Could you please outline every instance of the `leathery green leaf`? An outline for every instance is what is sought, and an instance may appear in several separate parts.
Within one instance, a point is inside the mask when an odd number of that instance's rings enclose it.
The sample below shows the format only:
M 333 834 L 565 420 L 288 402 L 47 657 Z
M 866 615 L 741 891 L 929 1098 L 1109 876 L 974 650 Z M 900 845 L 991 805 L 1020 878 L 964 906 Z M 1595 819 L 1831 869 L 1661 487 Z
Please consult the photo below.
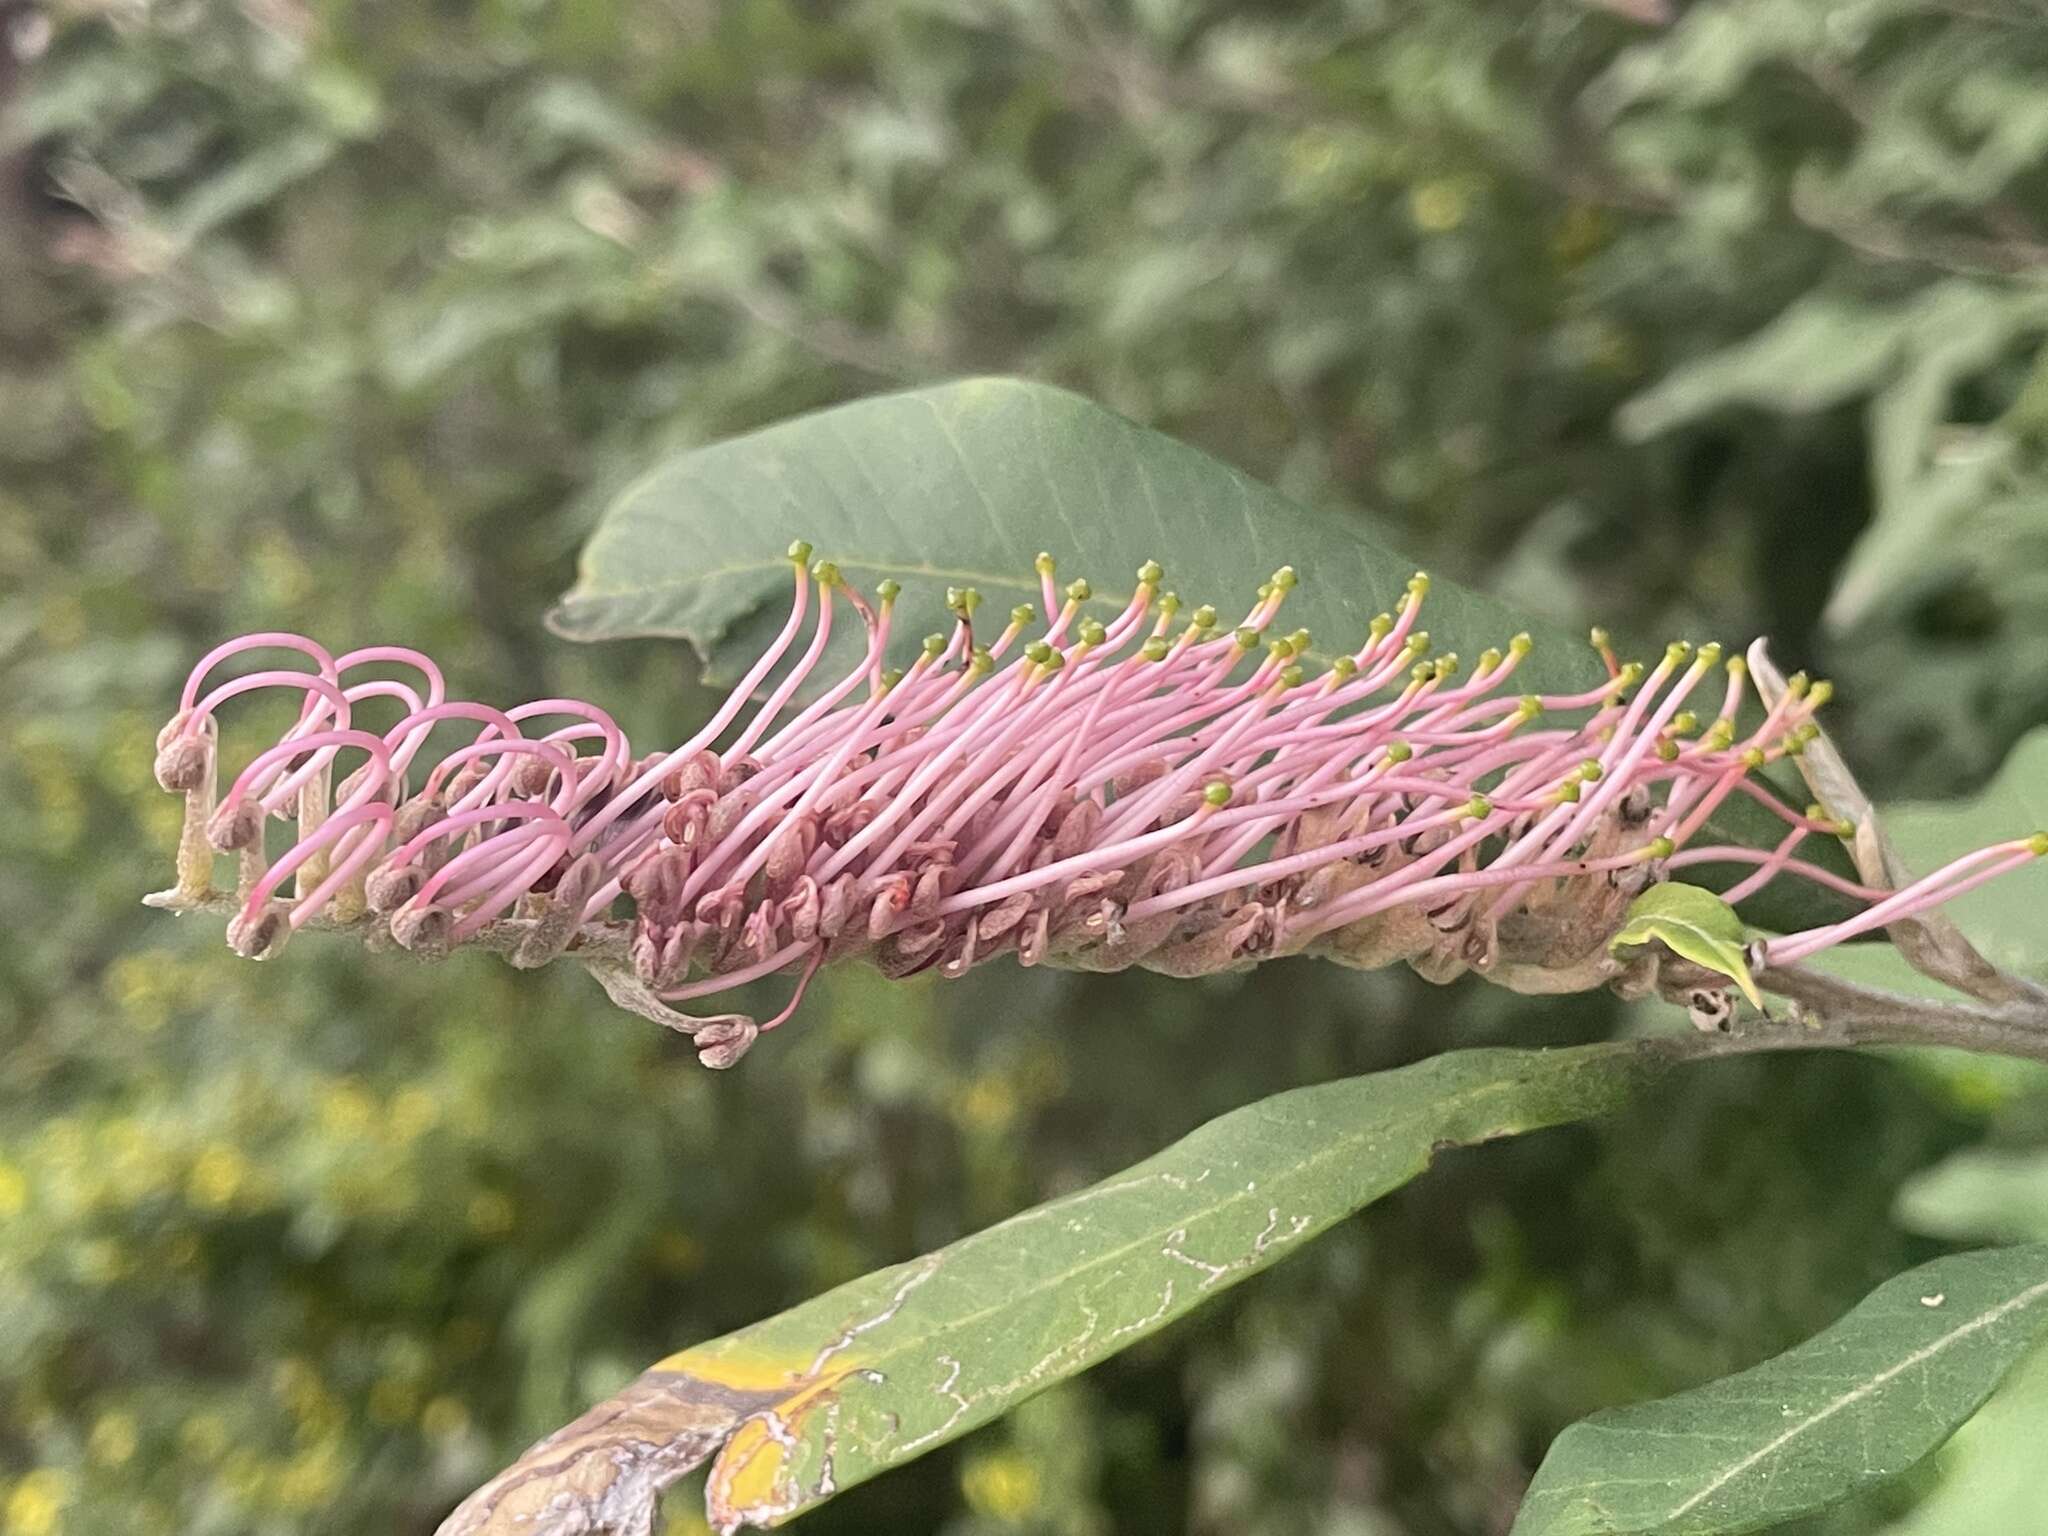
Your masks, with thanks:
M 1616 952 L 1658 940 L 1682 957 L 1732 979 L 1756 1008 L 1764 1006 L 1746 962 L 1744 924 L 1731 906 L 1709 890 L 1674 881 L 1651 887 L 1630 904 L 1623 927 L 1610 940 L 1609 951 Z
M 443 1528 L 443 1536 L 507 1536 L 582 1509 L 629 1530 L 663 1486 L 716 1452 L 707 1495 L 710 1523 L 721 1532 L 780 1523 L 842 1490 L 947 1442 L 1164 1327 L 1229 1287 L 1297 1251 L 1317 1234 L 1424 1171 L 1437 1151 L 1586 1118 L 1614 1108 L 1670 1054 L 1633 1041 L 1551 1051 L 1491 1050 L 1450 1053 L 1407 1068 L 1290 1091 L 1225 1115 L 1123 1173 L 909 1262 L 868 1275 L 758 1324 L 674 1355 L 533 1451 L 464 1504 Z
M 1823 1334 L 1747 1371 L 1672 1398 L 1597 1414 L 1567 1429 L 1552 1445 L 1526 1497 L 1512 1536 L 1720 1536 L 1763 1529 L 1825 1508 L 1907 1470 L 1942 1445 L 1985 1400 L 2048 1327 L 2048 1244 L 1950 1255 L 1887 1281 Z
M 1062 389 L 1015 379 L 980 378 L 859 400 L 667 458 L 619 496 L 584 549 L 577 581 L 549 618 L 558 632 L 581 640 L 652 634 L 690 639 L 716 682 L 739 677 L 786 615 L 789 541 L 804 538 L 858 584 L 899 580 L 899 660 L 911 656 L 922 633 L 950 620 L 942 600 L 946 586 L 975 586 L 992 615 L 1040 598 L 1034 559 L 1043 550 L 1057 557 L 1059 582 L 1085 576 L 1094 590 L 1085 609 L 1108 621 L 1128 604 L 1140 565 L 1156 559 L 1188 608 L 1213 602 L 1228 625 L 1255 602 L 1255 587 L 1282 564 L 1295 566 L 1301 582 L 1283 610 L 1288 626 L 1307 626 L 1325 658 L 1362 645 L 1370 618 L 1400 602 L 1415 563 L 1374 541 L 1361 518 L 1310 509 L 1208 455 Z M 1495 600 L 1436 580 L 1423 613 L 1435 650 L 1474 655 L 1531 626 Z M 1516 687 L 1550 691 L 1594 687 L 1606 674 L 1583 637 L 1548 632 L 1518 672 Z M 846 635 L 841 656 L 858 655 L 858 635 Z

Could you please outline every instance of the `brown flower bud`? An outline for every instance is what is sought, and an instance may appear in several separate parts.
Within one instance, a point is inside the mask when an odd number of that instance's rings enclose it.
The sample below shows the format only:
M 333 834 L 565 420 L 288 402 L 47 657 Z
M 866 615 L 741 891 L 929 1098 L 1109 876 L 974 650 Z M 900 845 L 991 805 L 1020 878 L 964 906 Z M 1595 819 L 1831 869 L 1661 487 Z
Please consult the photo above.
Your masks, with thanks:
M 389 925 L 393 938 L 406 950 L 425 959 L 436 960 L 444 958 L 452 947 L 454 919 L 450 911 L 433 905 L 421 906 L 409 904 L 402 907 L 391 916 Z
M 256 846 L 260 841 L 263 828 L 261 807 L 255 802 L 244 797 L 223 803 L 209 820 L 207 831 L 208 840 L 216 850 L 225 853 Z
M 173 736 L 158 752 L 154 765 L 155 778 L 163 789 L 170 792 L 187 792 L 199 788 L 213 772 L 212 744 L 198 735 L 181 733 Z
M 280 951 L 290 936 L 289 907 L 284 901 L 270 900 L 254 915 L 239 910 L 226 926 L 227 945 L 237 954 L 247 959 L 268 959 Z

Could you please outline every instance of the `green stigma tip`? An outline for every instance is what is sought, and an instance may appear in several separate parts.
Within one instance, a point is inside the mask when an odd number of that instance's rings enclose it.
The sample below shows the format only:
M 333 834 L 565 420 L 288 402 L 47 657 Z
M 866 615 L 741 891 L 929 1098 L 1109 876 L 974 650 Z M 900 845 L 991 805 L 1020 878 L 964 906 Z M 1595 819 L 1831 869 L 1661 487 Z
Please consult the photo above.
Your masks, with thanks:
M 812 575 L 822 587 L 836 587 L 842 584 L 842 578 L 840 570 L 836 563 L 826 560 L 820 560 L 812 568 Z
M 1526 718 L 1533 719 L 1543 714 L 1545 707 L 1539 695 L 1531 693 L 1520 696 L 1518 708 L 1520 713 Z
M 1250 651 L 1259 643 L 1260 633 L 1257 629 L 1247 626 L 1235 630 L 1233 638 L 1238 648 L 1243 651 Z
M 1067 586 L 1066 595 L 1071 601 L 1080 602 L 1088 600 L 1092 593 L 1092 589 L 1086 579 L 1076 579 Z
M 1430 590 L 1431 580 L 1427 572 L 1417 571 L 1407 582 L 1407 591 L 1410 597 L 1419 601 Z
M 1648 857 L 1655 860 L 1667 859 L 1675 853 L 1675 843 L 1669 836 L 1659 836 L 1648 844 L 1645 851 Z
M 944 653 L 947 645 L 946 637 L 939 633 L 933 633 L 926 636 L 921 644 L 925 655 L 935 660 Z
M 1797 699 L 1805 696 L 1811 685 L 1808 674 L 1802 670 L 1794 673 L 1786 682 L 1786 693 L 1791 697 Z
M 1391 615 L 1384 613 L 1380 613 L 1371 620 L 1368 627 L 1369 636 L 1375 641 L 1382 638 L 1391 631 L 1394 621 Z
M 1435 662 L 1435 675 L 1438 680 L 1446 680 L 1457 675 L 1461 666 L 1459 658 L 1455 652 L 1447 652 Z
M 1673 717 L 1668 726 L 1669 733 L 1675 736 L 1689 736 L 1698 730 L 1699 724 L 1695 711 L 1683 710 Z
M 1741 655 L 1730 656 L 1725 665 L 1725 669 L 1731 677 L 1740 678 L 1746 676 L 1748 669 L 1746 661 Z
M 977 674 L 985 674 L 993 669 L 994 661 L 992 654 L 986 647 L 976 645 L 971 654 L 969 664 L 969 670 Z
M 1428 632 L 1419 630 L 1412 632 L 1407 641 L 1407 648 L 1410 653 L 1418 657 L 1427 655 L 1431 647 L 1431 639 Z
M 1589 782 L 1598 782 L 1604 775 L 1605 770 L 1599 759 L 1592 757 L 1587 757 L 1580 762 L 1574 771 L 1583 780 Z
M 1502 664 L 1504 657 L 1502 652 L 1496 648 L 1490 648 L 1480 654 L 1478 662 L 1478 671 L 1483 672 L 1490 672 Z
M 1020 604 L 1013 607 L 1010 615 L 1012 625 L 1022 627 L 1034 622 L 1036 615 L 1036 611 L 1030 604 Z
M 1155 636 L 1146 640 L 1138 652 L 1146 661 L 1157 662 L 1164 660 L 1170 649 L 1170 643 L 1162 636 Z
M 1624 690 L 1635 686 L 1642 681 L 1646 671 L 1642 663 L 1632 661 L 1623 665 L 1615 681 L 1615 685 Z
M 1492 814 L 1493 807 L 1487 796 L 1474 794 L 1468 801 L 1464 811 L 1466 817 L 1472 819 L 1483 819 Z
M 1577 803 L 1581 797 L 1580 782 L 1576 777 L 1568 776 L 1557 791 L 1558 797 L 1562 803 Z
M 1656 744 L 1654 751 L 1659 760 L 1668 763 L 1676 760 L 1680 753 L 1680 749 L 1676 741 L 1667 738 L 1659 740 Z
M 1203 799 L 1206 805 L 1215 808 L 1221 808 L 1229 804 L 1232 797 L 1231 785 L 1219 781 L 1208 784 L 1203 791 Z
M 1305 628 L 1298 628 L 1287 637 L 1290 643 L 1298 654 L 1307 652 L 1311 644 L 1311 632 Z
M 1430 681 L 1438 675 L 1433 664 L 1426 661 L 1419 661 L 1410 668 L 1410 676 L 1412 681 L 1417 684 L 1422 684 Z
M 799 539 L 791 542 L 787 550 L 787 558 L 800 566 L 807 566 L 813 554 L 813 547 L 809 542 Z
M 1667 647 L 1664 660 L 1666 666 L 1675 666 L 1694 653 L 1690 642 L 1680 640 L 1670 643 Z
M 900 583 L 893 579 L 885 579 L 877 586 L 877 596 L 884 604 L 893 603 L 900 594 L 901 588 Z
M 1293 646 L 1285 637 L 1272 639 L 1266 644 L 1269 656 L 1278 661 L 1290 660 L 1295 654 Z
M 1041 666 L 1045 665 L 1054 652 L 1050 644 L 1042 640 L 1034 640 L 1024 647 L 1024 655 L 1030 662 Z
M 1211 605 L 1204 604 L 1198 607 L 1191 616 L 1191 624 L 1198 630 L 1206 631 L 1214 628 L 1218 620 L 1217 610 Z
M 882 673 L 880 679 L 880 691 L 885 694 L 893 689 L 901 681 L 904 674 L 901 668 L 889 668 Z
M 1261 602 L 1270 598 L 1273 592 L 1272 583 L 1268 581 L 1260 584 L 1256 594 Z
M 1832 681 L 1820 680 L 1813 684 L 1808 694 L 1808 702 L 1811 707 L 1817 709 L 1827 703 L 1831 698 L 1834 691 Z
M 1182 605 L 1182 600 L 1176 592 L 1169 591 L 1160 595 L 1158 599 L 1158 607 L 1163 616 L 1170 618 L 1177 614 Z
M 1709 642 L 1699 647 L 1695 663 L 1705 670 L 1719 664 L 1723 649 L 1719 642 Z
M 1762 768 L 1766 762 L 1766 754 L 1762 749 L 1755 747 L 1750 747 L 1742 754 L 1741 761 L 1747 770 L 1754 771 Z
M 2026 846 L 2029 853 L 2036 857 L 2048 856 L 2048 832 L 2037 832 L 2028 839 Z
M 1602 627 L 1596 627 L 1592 628 L 1589 635 L 1590 643 L 1593 648 L 1604 653 L 1611 649 L 1611 638 L 1608 631 Z
M 1067 658 L 1064 652 L 1056 648 L 1049 648 L 1050 652 L 1043 664 L 1047 671 L 1056 673 L 1066 665 Z
M 1106 628 L 1101 622 L 1091 619 L 1084 622 L 1080 627 L 1080 637 L 1083 643 L 1090 646 L 1102 645 L 1106 637 Z
M 1517 657 L 1525 657 L 1533 650 L 1533 638 L 1526 632 L 1520 632 L 1510 639 L 1508 650 Z
M 1400 741 L 1392 741 L 1384 749 L 1383 758 L 1388 763 L 1405 763 L 1413 757 L 1413 748 L 1407 743 Z
M 1137 570 L 1137 579 L 1141 585 L 1156 586 L 1163 578 L 1163 566 L 1155 560 L 1147 560 Z
M 953 611 L 963 615 L 971 615 L 980 606 L 981 594 L 973 586 L 965 588 L 949 588 L 947 592 L 947 606 Z
M 1306 675 L 1305 669 L 1299 664 L 1291 664 L 1283 669 L 1279 676 L 1279 680 L 1283 687 L 1292 688 L 1299 686 L 1305 679 Z
M 1034 569 L 1042 576 L 1051 576 L 1056 568 L 1056 561 L 1050 553 L 1041 551 L 1034 559 Z
M 1274 572 L 1271 578 L 1271 586 L 1276 590 L 1284 593 L 1293 589 L 1298 583 L 1298 575 L 1292 566 L 1283 566 Z
M 1355 675 L 1358 669 L 1358 665 L 1355 659 L 1348 655 L 1338 657 L 1332 664 L 1331 673 L 1341 681 L 1347 680 Z

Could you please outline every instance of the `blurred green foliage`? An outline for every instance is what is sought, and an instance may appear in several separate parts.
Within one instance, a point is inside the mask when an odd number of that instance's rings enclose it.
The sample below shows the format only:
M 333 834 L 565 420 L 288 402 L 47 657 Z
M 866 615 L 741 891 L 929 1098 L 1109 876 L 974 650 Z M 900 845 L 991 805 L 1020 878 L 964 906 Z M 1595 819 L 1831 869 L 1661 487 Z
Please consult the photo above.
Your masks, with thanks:
M 1877 791 L 1947 793 L 1983 777 L 2048 706 L 2048 25 L 2036 0 L 1765 0 L 1238 4 L 1183 0 L 452 0 L 7 0 L 0 12 L 0 966 L 0 1527 L 10 1532 L 419 1532 L 517 1448 L 654 1358 L 1133 1161 L 1209 1115 L 1282 1087 L 1476 1042 L 1588 1039 L 1618 1024 L 1607 1000 L 1531 1001 L 1290 963 L 1204 985 L 998 971 L 946 986 L 831 977 L 799 1024 L 723 1078 L 574 978 L 519 975 L 478 957 L 433 969 L 304 941 L 276 966 L 231 964 L 216 929 L 136 907 L 167 875 L 177 807 L 149 782 L 150 741 L 191 658 L 225 634 L 264 626 L 427 647 L 475 697 L 596 696 L 644 740 L 677 736 L 703 706 L 687 657 L 655 644 L 572 649 L 539 627 L 598 505 L 657 453 L 899 382 L 991 369 L 1063 382 L 1325 505 L 1357 509 L 1422 560 L 1567 621 L 1746 638 L 1841 676 L 1845 745 Z M 1690 1074 L 1615 1123 L 1462 1154 L 1259 1283 L 968 1442 L 827 1507 L 806 1529 L 1461 1536 L 1500 1529 L 1551 1433 L 1581 1412 L 1733 1370 L 1810 1333 L 1934 1242 L 1893 1225 L 1900 1183 L 1986 1134 L 2011 1149 L 2048 1143 L 2036 1076 L 1837 1060 L 1734 1062 Z

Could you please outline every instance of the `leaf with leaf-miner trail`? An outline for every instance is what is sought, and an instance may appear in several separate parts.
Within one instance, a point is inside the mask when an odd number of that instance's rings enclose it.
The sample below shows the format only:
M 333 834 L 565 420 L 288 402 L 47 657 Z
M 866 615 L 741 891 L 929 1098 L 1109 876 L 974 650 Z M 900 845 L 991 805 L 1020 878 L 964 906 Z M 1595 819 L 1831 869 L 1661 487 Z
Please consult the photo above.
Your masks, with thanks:
M 1591 1117 L 1618 1107 L 1646 1075 L 1675 1058 L 1657 1042 L 1625 1042 L 1555 1050 L 1480 1050 L 1451 1053 L 1402 1069 L 1290 1091 L 1224 1115 L 1129 1170 L 916 1259 L 863 1277 L 760 1323 L 670 1357 L 501 1474 L 448 1518 L 440 1536 L 561 1536 L 592 1531 L 645 1531 L 660 1490 L 717 1451 L 707 1494 L 711 1524 L 720 1531 L 778 1524 L 840 1491 L 955 1438 L 1158 1330 L 1425 1170 L 1438 1151 Z

